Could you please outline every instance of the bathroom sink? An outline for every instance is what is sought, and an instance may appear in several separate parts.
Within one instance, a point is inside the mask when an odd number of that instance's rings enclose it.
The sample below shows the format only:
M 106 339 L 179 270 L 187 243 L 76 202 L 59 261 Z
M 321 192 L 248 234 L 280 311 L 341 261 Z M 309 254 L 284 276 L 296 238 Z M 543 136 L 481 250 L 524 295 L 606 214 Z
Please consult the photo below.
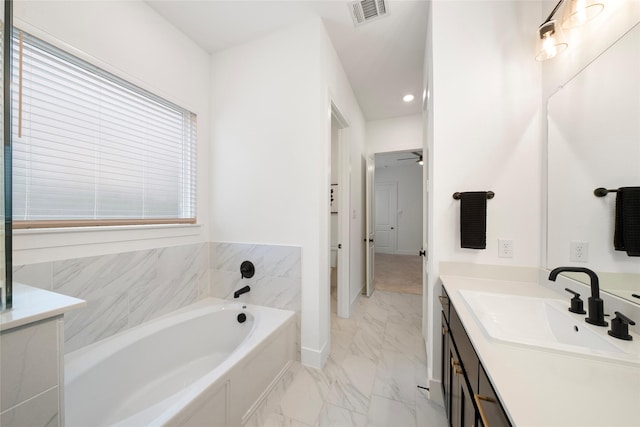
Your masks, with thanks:
M 593 326 L 584 322 L 584 316 L 568 312 L 568 301 L 465 290 L 459 290 L 461 295 L 488 336 L 503 342 L 571 353 L 589 357 L 628 362 L 640 366 L 640 354 L 636 341 L 625 342 L 611 337 L 607 334 L 607 328 Z

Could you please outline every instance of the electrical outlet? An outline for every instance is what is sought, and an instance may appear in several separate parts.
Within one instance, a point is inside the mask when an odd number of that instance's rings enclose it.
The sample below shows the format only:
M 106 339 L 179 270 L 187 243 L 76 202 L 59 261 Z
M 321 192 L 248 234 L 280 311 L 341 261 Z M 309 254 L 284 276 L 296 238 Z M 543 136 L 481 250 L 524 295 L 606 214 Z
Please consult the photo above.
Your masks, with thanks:
M 514 245 L 513 240 L 501 239 L 499 239 L 498 244 L 498 256 L 501 258 L 513 258 Z
M 570 246 L 570 261 L 575 262 L 588 262 L 588 242 L 571 241 Z

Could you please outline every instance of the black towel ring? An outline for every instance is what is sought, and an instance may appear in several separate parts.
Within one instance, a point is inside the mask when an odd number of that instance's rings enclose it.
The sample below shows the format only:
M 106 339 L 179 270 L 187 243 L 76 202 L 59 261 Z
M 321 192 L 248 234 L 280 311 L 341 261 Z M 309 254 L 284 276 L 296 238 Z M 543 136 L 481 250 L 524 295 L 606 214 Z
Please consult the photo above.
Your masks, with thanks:
M 616 193 L 620 190 L 616 189 L 608 189 L 601 187 L 600 188 L 596 188 L 594 191 L 594 195 L 597 197 L 603 197 L 607 195 L 609 193 L 615 192 Z
M 453 199 L 458 200 L 462 199 L 461 198 L 461 192 L 455 192 L 453 195 Z M 495 195 L 496 194 L 492 191 L 488 191 L 487 194 L 487 199 L 493 199 Z

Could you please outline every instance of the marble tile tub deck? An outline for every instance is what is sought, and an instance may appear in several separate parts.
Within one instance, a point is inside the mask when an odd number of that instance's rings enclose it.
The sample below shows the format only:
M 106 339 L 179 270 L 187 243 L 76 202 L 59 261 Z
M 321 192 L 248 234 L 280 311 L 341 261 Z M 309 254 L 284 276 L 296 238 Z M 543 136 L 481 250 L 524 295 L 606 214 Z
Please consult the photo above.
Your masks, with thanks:
M 291 368 L 291 374 L 279 404 L 257 424 L 265 427 L 284 426 L 316 427 L 335 426 L 420 427 L 446 427 L 447 423 L 443 407 L 429 400 L 426 391 L 417 386 L 426 387 L 426 360 L 424 340 L 421 335 L 421 296 L 391 292 L 377 291 L 370 297 L 361 297 L 350 320 L 338 318 L 332 308 L 331 353 L 323 371 L 305 367 L 297 363 Z

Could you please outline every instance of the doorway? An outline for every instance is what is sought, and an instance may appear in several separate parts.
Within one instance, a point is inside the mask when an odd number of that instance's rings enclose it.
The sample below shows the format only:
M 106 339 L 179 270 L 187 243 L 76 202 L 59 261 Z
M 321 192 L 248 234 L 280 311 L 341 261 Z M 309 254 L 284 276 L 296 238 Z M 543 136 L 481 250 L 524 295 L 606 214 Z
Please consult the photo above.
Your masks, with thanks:
M 349 247 L 350 231 L 349 227 L 350 197 L 350 167 L 348 129 L 348 122 L 332 102 L 331 111 L 331 142 L 330 207 L 329 211 L 330 221 L 330 304 L 331 312 L 340 317 L 349 317 L 350 313 L 349 288 Z
M 421 255 L 423 248 L 423 174 L 422 149 L 415 150 L 375 154 L 374 193 L 375 255 L 374 264 L 374 288 L 378 290 L 423 295 L 423 261 Z

